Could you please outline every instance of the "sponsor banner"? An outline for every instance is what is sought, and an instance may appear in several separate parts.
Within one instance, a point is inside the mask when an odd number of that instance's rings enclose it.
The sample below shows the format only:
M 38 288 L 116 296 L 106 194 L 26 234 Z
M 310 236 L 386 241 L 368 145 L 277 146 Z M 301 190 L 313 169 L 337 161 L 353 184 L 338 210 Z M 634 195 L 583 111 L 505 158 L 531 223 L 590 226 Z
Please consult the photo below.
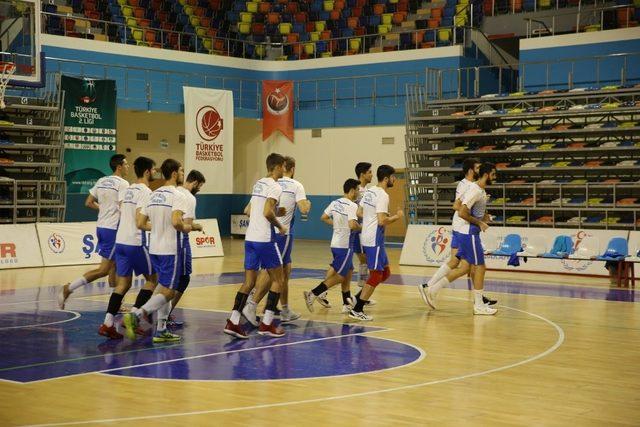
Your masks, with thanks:
M 87 193 L 99 178 L 112 173 L 109 166 L 109 160 L 116 150 L 116 86 L 114 80 L 99 80 L 62 76 L 62 88 L 65 92 L 64 145 L 65 178 L 68 193 Z
M 35 267 L 39 267 L 43 266 L 35 224 L 8 224 L 6 225 L 0 225 L 0 269 Z
M 185 175 L 195 168 L 204 174 L 207 183 L 203 188 L 200 194 L 231 194 L 233 190 L 233 158 L 234 118 L 233 96 L 231 91 L 190 87 L 183 87 L 185 111 Z
M 238 215 L 231 215 L 231 234 L 238 235 L 245 235 L 249 224 L 249 216 L 242 214 Z
M 481 234 L 481 240 L 485 249 L 497 249 L 508 234 L 520 234 L 524 245 L 530 244 L 534 246 L 549 250 L 556 236 L 561 235 L 567 235 L 572 238 L 574 250 L 583 247 L 591 248 L 600 255 L 605 249 L 610 239 L 614 237 L 623 237 L 627 239 L 629 232 L 621 230 L 596 230 L 550 229 L 507 227 L 491 227 L 487 232 Z M 451 226 L 409 225 L 406 235 L 400 260 L 400 265 L 439 266 L 450 257 Z M 603 261 L 583 261 L 568 259 L 542 259 L 529 257 L 527 264 L 522 261 L 519 267 L 507 266 L 507 257 L 487 255 L 485 259 L 488 268 L 496 270 L 516 270 L 593 275 L 607 275 Z
M 267 139 L 274 131 L 278 130 L 293 143 L 294 139 L 293 92 L 293 81 L 268 81 L 264 80 L 262 86 L 262 97 L 263 103 L 262 107 L 263 113 L 263 141 Z
M 97 264 L 101 262 L 101 257 L 96 253 L 97 249 L 96 222 L 82 222 L 78 223 L 36 223 L 43 261 L 45 266 L 67 265 L 90 264 Z
M 194 232 L 190 233 L 190 242 L 192 250 L 192 254 L 193 258 L 212 257 L 217 257 L 224 256 L 222 244 L 219 231 L 217 219 L 196 220 L 196 222 L 203 225 L 204 233 L 200 232 Z

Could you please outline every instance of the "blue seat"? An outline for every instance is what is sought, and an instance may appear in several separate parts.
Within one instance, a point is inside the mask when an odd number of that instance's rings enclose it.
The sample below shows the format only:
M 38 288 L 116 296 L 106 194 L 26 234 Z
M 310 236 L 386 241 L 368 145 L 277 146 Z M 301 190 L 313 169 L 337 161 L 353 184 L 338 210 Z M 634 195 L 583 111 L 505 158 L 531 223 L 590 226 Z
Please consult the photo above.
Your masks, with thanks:
M 504 239 L 499 249 L 493 252 L 492 251 L 492 255 L 510 256 L 518 252 L 522 251 L 522 240 L 520 235 L 516 234 L 508 234 Z
M 541 255 L 544 258 L 564 258 L 569 255 L 573 253 L 573 242 L 570 236 L 564 235 L 560 235 L 555 238 L 554 242 L 550 251 Z
M 626 239 L 621 237 L 615 237 L 610 240 L 605 251 L 603 255 L 597 257 L 596 259 L 600 261 L 620 261 L 629 256 L 628 243 Z

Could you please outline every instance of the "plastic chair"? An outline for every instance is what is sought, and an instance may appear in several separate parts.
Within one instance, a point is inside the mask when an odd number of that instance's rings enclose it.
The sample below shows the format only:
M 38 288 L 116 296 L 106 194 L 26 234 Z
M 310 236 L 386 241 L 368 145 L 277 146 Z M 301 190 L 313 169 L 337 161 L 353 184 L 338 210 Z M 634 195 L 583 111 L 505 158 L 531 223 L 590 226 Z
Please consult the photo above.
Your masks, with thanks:
M 516 234 L 508 234 L 504 239 L 499 249 L 498 249 L 491 254 L 493 255 L 510 256 L 521 251 L 522 251 L 522 240 L 520 235 Z
M 629 256 L 628 243 L 626 238 L 619 237 L 615 237 L 610 240 L 604 253 L 596 258 L 600 261 L 620 261 L 625 259 L 625 257 Z
M 571 237 L 566 235 L 560 235 L 555 238 L 552 246 L 550 251 L 542 254 L 541 256 L 545 258 L 555 258 L 557 259 L 564 258 L 572 253 L 573 253 L 573 243 Z
M 523 246 L 522 251 L 517 252 L 519 255 L 526 256 L 536 257 L 540 256 L 546 252 L 546 247 L 544 239 L 542 236 L 532 236 L 527 238 L 527 242 L 522 245 Z
M 594 259 L 598 256 L 599 248 L 599 240 L 596 238 L 585 238 L 580 241 L 578 246 L 575 250 L 573 254 L 569 255 L 569 259 Z

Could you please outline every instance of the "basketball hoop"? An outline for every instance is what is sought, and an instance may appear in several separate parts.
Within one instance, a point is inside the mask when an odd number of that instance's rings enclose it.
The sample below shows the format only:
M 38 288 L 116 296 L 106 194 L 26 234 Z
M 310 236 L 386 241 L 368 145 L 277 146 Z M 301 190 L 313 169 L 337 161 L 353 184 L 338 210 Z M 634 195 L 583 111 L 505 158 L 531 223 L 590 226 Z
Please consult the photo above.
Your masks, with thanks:
M 10 62 L 0 62 L 0 109 L 4 109 L 6 106 L 4 102 L 4 98 L 5 92 L 11 77 L 16 69 L 15 64 Z

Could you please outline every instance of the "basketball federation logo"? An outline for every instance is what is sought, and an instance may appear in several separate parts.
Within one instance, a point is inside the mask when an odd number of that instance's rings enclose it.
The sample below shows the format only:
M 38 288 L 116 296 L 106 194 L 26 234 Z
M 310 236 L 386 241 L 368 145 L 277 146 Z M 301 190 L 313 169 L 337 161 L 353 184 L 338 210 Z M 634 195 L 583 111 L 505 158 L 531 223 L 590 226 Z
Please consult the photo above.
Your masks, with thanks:
M 198 112 L 196 116 L 196 125 L 199 136 L 205 141 L 213 141 L 219 136 L 223 129 L 223 119 L 215 108 L 211 106 L 203 106 Z
M 280 88 L 277 88 L 267 95 L 266 103 L 267 109 L 270 114 L 275 115 L 283 115 L 287 113 L 290 107 L 290 103 L 289 98 Z
M 95 101 L 97 96 L 96 93 L 96 89 L 94 80 L 90 79 L 85 79 L 82 84 L 82 94 L 80 98 L 80 101 L 85 104 L 89 104 Z
M 49 236 L 48 241 L 48 245 L 51 251 L 56 254 L 61 253 L 65 250 L 65 246 L 66 246 L 64 239 L 61 235 L 57 233 L 54 233 Z
M 440 227 L 427 235 L 423 244 L 423 255 L 428 262 L 441 262 L 447 258 L 450 252 L 446 250 L 449 246 L 450 238 L 448 231 L 445 227 Z

